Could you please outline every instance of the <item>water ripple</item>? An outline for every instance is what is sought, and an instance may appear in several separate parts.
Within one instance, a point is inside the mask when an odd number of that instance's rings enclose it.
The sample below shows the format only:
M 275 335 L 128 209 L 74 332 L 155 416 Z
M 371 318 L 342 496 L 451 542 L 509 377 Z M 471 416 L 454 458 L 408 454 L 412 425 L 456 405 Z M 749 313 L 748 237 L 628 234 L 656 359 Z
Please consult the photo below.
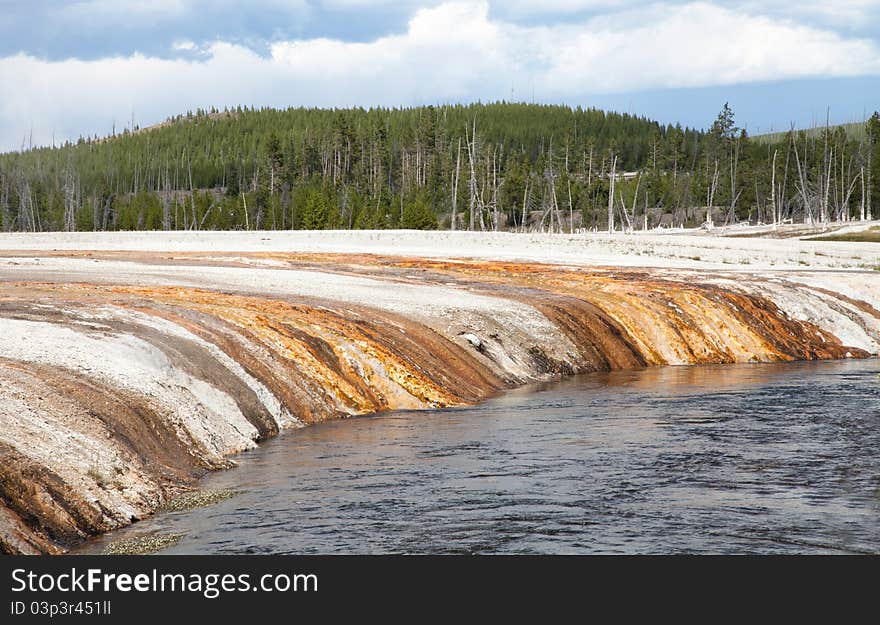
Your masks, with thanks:
M 646 371 L 591 375 L 514 391 L 478 407 L 432 412 L 400 412 L 317 425 L 288 433 L 239 458 L 240 468 L 206 477 L 205 487 L 241 489 L 241 495 L 208 508 L 159 515 L 87 546 L 86 550 L 99 551 L 107 540 L 153 532 L 174 532 L 186 535 L 169 553 L 879 553 L 880 545 L 880 361 L 660 368 Z

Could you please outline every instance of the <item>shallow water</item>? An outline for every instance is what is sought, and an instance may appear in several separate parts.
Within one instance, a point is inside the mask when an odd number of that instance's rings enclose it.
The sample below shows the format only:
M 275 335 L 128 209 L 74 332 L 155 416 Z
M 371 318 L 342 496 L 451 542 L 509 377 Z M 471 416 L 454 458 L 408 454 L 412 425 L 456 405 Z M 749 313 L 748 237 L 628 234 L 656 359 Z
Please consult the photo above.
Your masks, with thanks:
M 287 433 L 237 458 L 240 468 L 207 476 L 202 487 L 242 489 L 242 494 L 211 507 L 180 513 L 165 513 L 89 544 L 84 551 L 100 551 L 111 540 L 157 532 L 184 533 L 183 541 L 162 553 L 815 553 L 880 552 L 880 360 L 843 362 L 654 368 L 645 371 L 587 375 L 512 391 L 476 407 L 428 412 L 398 412 L 322 424 Z

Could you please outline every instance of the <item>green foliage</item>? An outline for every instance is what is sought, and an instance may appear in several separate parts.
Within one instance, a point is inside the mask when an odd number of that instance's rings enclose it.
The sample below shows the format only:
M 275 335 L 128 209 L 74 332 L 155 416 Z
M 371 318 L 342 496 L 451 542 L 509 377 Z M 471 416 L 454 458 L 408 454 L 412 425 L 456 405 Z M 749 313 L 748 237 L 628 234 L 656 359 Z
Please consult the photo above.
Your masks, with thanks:
M 301 203 L 302 207 L 300 228 L 310 230 L 323 229 L 331 226 L 333 222 L 332 218 L 331 201 L 326 190 L 320 187 L 314 187 L 304 190 L 301 196 Z
M 726 101 L 712 126 L 711 131 L 713 134 L 720 138 L 730 139 L 738 133 L 739 129 L 735 127 L 735 117 L 733 112 L 729 105 Z
M 402 214 L 399 226 L 404 229 L 427 230 L 432 229 L 436 229 L 438 225 L 437 218 L 429 206 L 422 197 L 416 197 L 411 200 L 404 203 Z
M 825 130 L 753 140 L 736 126 L 734 112 L 726 102 L 706 133 L 675 125 L 664 126 L 645 118 L 590 109 L 499 102 L 488 104 L 432 106 L 403 109 L 249 109 L 188 113 L 159 125 L 105 139 L 84 139 L 61 146 L 0 155 L 0 221 L 4 230 L 127 229 L 170 229 L 343 228 L 449 228 L 454 205 L 460 226 L 504 228 L 547 227 L 573 216 L 576 227 L 603 228 L 607 213 L 611 157 L 616 155 L 615 211 L 625 204 L 635 224 L 643 224 L 647 205 L 650 227 L 662 222 L 699 224 L 716 170 L 717 180 L 713 203 L 727 211 L 727 219 L 767 219 L 773 156 L 777 153 L 776 181 L 783 217 L 804 212 L 796 181 L 794 150 L 802 159 L 810 189 L 818 188 L 824 169 Z M 852 214 L 859 202 L 853 175 L 864 167 L 874 202 L 880 198 L 880 117 L 875 114 L 858 135 L 836 130 L 826 136 L 836 158 L 830 196 L 837 204 L 837 214 Z M 549 206 L 559 206 L 551 221 Z M 472 200 L 479 210 L 470 214 Z

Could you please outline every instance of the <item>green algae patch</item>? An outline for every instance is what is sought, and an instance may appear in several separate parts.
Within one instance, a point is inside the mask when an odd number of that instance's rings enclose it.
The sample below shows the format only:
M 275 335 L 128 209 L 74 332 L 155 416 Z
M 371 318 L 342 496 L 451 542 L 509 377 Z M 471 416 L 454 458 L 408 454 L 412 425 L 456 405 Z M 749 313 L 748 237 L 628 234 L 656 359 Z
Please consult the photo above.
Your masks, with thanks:
M 184 493 L 173 498 L 160 507 L 158 511 L 165 512 L 180 512 L 209 506 L 231 498 L 239 494 L 241 491 L 230 489 L 221 489 L 219 490 L 199 490 Z
M 162 535 L 155 535 L 134 537 L 121 540 L 109 544 L 103 551 L 104 555 L 145 555 L 157 552 L 166 549 L 175 545 L 183 538 L 183 534 L 164 534 Z

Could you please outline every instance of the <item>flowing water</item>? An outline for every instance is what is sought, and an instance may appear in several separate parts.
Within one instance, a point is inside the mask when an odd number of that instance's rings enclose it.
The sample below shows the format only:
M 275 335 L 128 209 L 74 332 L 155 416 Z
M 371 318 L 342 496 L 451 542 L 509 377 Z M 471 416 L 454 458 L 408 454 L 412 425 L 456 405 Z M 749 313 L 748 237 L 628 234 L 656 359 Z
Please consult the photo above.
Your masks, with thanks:
M 212 506 L 187 512 L 164 513 L 87 545 L 86 551 L 99 551 L 111 540 L 153 533 L 183 533 L 182 542 L 163 553 L 716 553 L 880 553 L 880 360 L 794 364 L 674 367 L 578 376 L 561 382 L 518 389 L 471 408 L 421 412 L 398 412 L 328 423 L 288 432 L 237 458 L 239 468 L 207 476 L 202 487 L 240 489 L 238 496 Z

